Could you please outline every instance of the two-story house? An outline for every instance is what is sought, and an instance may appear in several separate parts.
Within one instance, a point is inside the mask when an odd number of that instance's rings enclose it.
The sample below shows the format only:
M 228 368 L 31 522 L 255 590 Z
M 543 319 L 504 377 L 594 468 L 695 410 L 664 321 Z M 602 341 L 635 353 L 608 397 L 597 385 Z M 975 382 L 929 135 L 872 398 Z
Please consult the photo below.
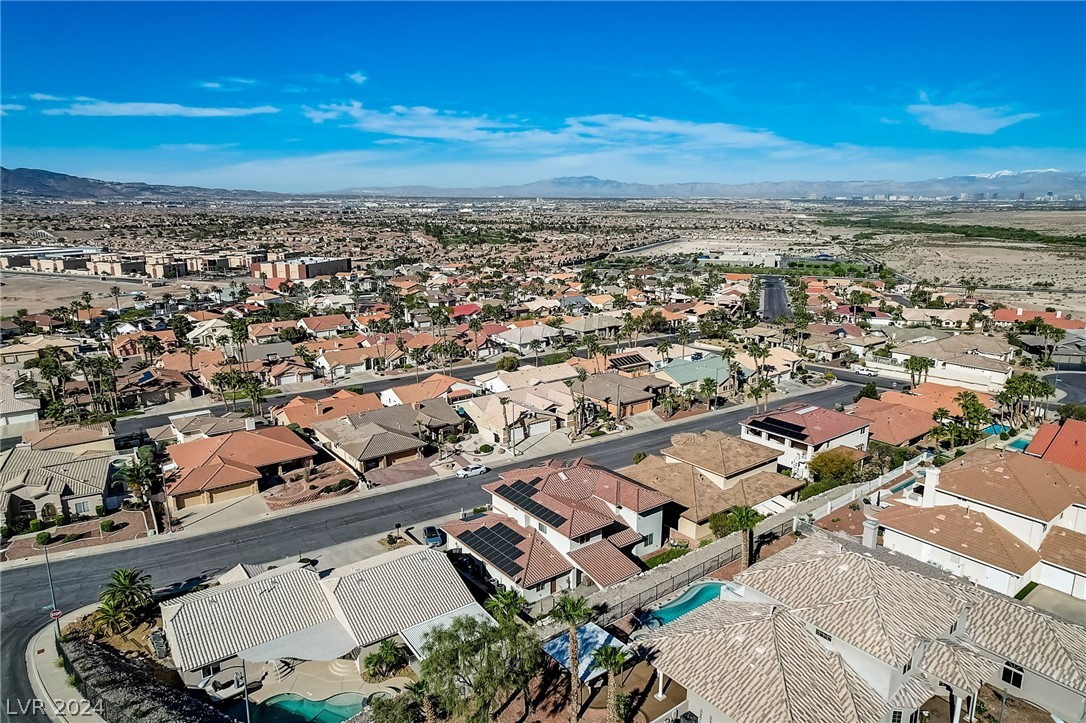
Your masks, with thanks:
M 497 584 L 513 589 L 533 603 L 554 593 L 590 583 L 603 589 L 635 576 L 643 569 L 636 558 L 660 549 L 663 541 L 663 509 L 671 498 L 583 458 L 566 462 L 554 460 L 535 466 L 502 473 L 499 481 L 482 486 L 492 497 L 492 511 L 484 516 L 443 525 L 451 549 L 461 549 L 477 558 Z M 533 560 L 548 560 L 541 570 L 532 567 Z M 494 541 L 504 535 L 507 539 L 505 545 Z
M 819 453 L 837 447 L 846 447 L 861 451 L 867 450 L 871 420 L 799 402 L 787 404 L 769 412 L 754 415 L 744 420 L 740 425 L 742 439 L 760 444 L 782 452 L 778 461 L 780 466 L 791 470 L 792 476 L 801 479 L 809 479 L 808 463 Z

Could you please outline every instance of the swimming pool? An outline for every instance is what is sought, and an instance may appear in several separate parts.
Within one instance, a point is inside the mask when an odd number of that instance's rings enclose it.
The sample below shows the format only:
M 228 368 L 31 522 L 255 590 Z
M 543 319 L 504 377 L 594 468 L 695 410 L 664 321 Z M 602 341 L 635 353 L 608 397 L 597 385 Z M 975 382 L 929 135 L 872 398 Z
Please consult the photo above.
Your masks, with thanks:
M 722 591 L 727 587 L 725 583 L 708 581 L 693 585 L 677 599 L 655 610 L 649 611 L 647 627 L 653 628 L 666 624 L 699 607 L 711 601 L 720 599 Z
M 1022 452 L 1028 447 L 1031 441 L 1030 439 L 1020 438 L 1009 443 L 1006 447 Z
M 322 701 L 311 700 L 293 693 L 276 695 L 259 704 L 250 703 L 250 711 L 252 723 L 342 723 L 358 713 L 365 707 L 366 697 L 359 693 L 348 692 L 336 694 Z M 239 721 L 245 721 L 245 710 L 243 701 L 237 701 L 228 708 L 227 714 Z
M 983 430 L 985 434 L 994 435 L 998 435 L 1003 433 L 1009 431 L 1010 427 L 1006 425 L 1000 424 L 992 424 Z

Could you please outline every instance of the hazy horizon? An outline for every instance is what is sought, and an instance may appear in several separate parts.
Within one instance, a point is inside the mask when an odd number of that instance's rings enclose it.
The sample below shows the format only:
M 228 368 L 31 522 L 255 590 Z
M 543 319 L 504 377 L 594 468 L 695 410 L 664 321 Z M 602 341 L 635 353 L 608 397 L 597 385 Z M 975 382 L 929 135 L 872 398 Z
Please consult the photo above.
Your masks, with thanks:
M 1086 170 L 1086 71 L 1085 6 L 1079 3 L 621 4 L 488 4 L 4 3 L 1 35 L 3 164 L 108 180 L 293 192 L 415 185 L 454 188 L 516 185 L 565 176 L 588 176 L 640 184 L 890 180 L 904 182 L 1009 170 Z M 49 53 L 40 52 L 40 27 L 50 28 Z

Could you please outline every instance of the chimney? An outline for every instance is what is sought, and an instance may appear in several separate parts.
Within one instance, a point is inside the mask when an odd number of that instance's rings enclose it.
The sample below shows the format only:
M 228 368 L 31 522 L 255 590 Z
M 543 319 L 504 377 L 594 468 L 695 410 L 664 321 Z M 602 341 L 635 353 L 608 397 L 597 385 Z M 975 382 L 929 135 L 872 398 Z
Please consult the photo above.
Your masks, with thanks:
M 878 521 L 873 519 L 865 519 L 863 523 L 862 543 L 866 548 L 875 549 L 877 545 Z
M 256 426 L 256 419 L 252 417 L 247 417 L 245 420 L 245 431 L 251 431 L 255 430 Z
M 1055 318 L 1062 318 L 1063 311 L 1057 310 L 1055 313 Z
M 1017 308 L 1017 316 L 1022 316 L 1024 310 L 1021 308 Z
M 929 508 L 935 506 L 935 500 L 936 490 L 938 486 L 941 472 L 939 468 L 935 467 L 926 468 L 923 496 L 922 501 L 922 507 Z

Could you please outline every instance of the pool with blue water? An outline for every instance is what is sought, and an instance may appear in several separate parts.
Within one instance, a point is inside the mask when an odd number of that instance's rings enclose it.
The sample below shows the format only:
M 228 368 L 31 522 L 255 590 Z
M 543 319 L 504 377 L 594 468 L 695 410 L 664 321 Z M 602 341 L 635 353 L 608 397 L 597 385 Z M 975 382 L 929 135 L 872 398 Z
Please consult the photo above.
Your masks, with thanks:
M 693 585 L 677 599 L 649 613 L 649 618 L 652 623 L 651 628 L 666 624 L 705 604 L 714 600 L 720 599 L 722 590 L 727 586 L 721 582 L 704 582 Z
M 366 697 L 358 693 L 347 692 L 338 694 L 321 701 L 314 701 L 292 693 L 276 695 L 258 704 L 250 703 L 251 723 L 342 723 L 358 713 L 365 707 Z M 235 701 L 226 712 L 237 721 L 245 721 L 245 712 L 244 701 Z
M 1009 443 L 1006 447 L 1013 449 L 1017 451 L 1024 452 L 1029 445 L 1032 440 L 1020 438 Z

